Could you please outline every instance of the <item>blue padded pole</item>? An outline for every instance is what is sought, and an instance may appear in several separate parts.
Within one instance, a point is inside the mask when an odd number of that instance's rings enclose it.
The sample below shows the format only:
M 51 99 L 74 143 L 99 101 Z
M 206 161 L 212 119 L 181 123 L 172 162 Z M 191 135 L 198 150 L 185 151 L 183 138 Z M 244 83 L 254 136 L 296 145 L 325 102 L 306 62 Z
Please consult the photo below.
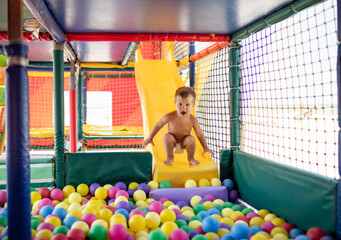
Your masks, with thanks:
M 341 126 L 341 45 L 338 45 L 337 64 L 337 82 L 338 104 L 338 117 L 339 129 Z M 337 239 L 341 239 L 341 181 L 339 178 L 337 188 L 337 230 Z M 341 40 L 341 0 L 337 0 L 337 30 L 338 28 L 337 34 L 338 42 L 340 42 Z M 341 131 L 339 130 L 338 156 L 339 168 L 339 175 L 341 175 L 341 141 L 340 143 L 341 137 Z
M 6 114 L 6 156 L 7 165 L 8 221 L 8 239 L 31 239 L 30 208 L 31 208 L 30 193 L 30 158 L 29 154 L 30 148 L 29 125 L 29 88 L 27 70 L 27 62 L 28 47 L 22 43 L 10 44 L 4 48 L 7 56 L 8 66 L 6 72 L 5 98 Z
M 190 85 L 193 89 L 195 86 L 195 62 L 190 61 L 189 64 L 189 73 Z M 193 56 L 195 53 L 195 42 L 189 42 L 189 60 L 192 54 Z
M 83 124 L 86 124 L 87 122 L 86 116 L 87 108 L 87 73 L 85 72 L 82 73 L 85 75 L 83 75 L 82 94 L 82 104 L 83 108 L 82 115 Z

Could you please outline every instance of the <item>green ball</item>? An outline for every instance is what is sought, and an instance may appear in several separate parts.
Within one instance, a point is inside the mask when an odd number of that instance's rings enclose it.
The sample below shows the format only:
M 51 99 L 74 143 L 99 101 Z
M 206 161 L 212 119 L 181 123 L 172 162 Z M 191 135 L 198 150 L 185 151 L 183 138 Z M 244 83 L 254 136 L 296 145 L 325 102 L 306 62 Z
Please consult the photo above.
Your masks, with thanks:
M 107 232 L 104 226 L 100 225 L 92 225 L 90 229 L 88 235 L 90 240 L 106 240 L 107 236 Z
M 217 204 L 217 205 L 212 206 L 212 208 L 217 208 L 215 209 L 219 210 L 220 213 L 224 208 L 223 205 L 221 205 Z
M 208 239 L 205 235 L 199 234 L 197 235 L 196 235 L 191 239 L 194 240 L 208 240 Z
M 32 227 L 35 231 L 36 229 L 41 223 L 41 222 L 38 218 L 32 217 L 31 220 L 31 229 Z
M 181 219 L 179 219 L 174 222 L 177 224 L 178 228 L 181 228 L 183 226 L 187 226 L 187 222 Z
M 69 230 L 69 228 L 63 225 L 59 225 L 61 226 L 57 226 L 53 231 L 54 236 L 55 235 L 58 234 L 62 234 L 66 235 Z
M 232 209 L 232 210 L 236 211 L 240 211 L 240 212 L 245 208 L 242 206 L 237 204 L 233 206 Z
M 193 209 L 193 210 L 196 216 L 199 212 L 203 211 L 206 211 L 205 205 L 204 207 L 202 204 L 198 204 L 194 206 Z
M 188 226 L 183 226 L 179 228 L 183 230 L 187 232 L 185 233 L 188 233 L 192 230 L 194 230 L 190 227 Z
M 165 181 L 160 182 L 159 187 L 160 188 L 171 188 L 171 183 L 170 182 L 165 180 Z
M 242 211 L 242 213 L 246 216 L 248 213 L 253 212 L 255 211 L 249 208 L 244 208 Z
M 0 217 L 0 225 L 4 226 L 2 227 L 7 227 L 7 223 L 8 225 L 7 221 L 7 217 L 1 216 Z
M 204 220 L 199 216 L 194 216 L 190 218 L 189 221 L 190 222 L 194 220 L 197 220 L 201 222 Z
M 128 201 L 129 206 L 130 205 L 134 205 L 135 203 L 134 199 L 133 198 L 129 198 Z
M 232 208 L 233 207 L 233 203 L 229 202 L 224 202 L 223 207 L 226 208 Z
M 147 208 L 142 207 L 138 207 L 135 209 L 139 209 L 141 210 L 146 214 L 149 212 L 145 209 Z
M 165 234 L 160 230 L 154 230 L 150 232 L 148 236 L 147 240 L 167 240 L 167 238 Z
M 31 187 L 30 190 L 30 192 L 37 191 L 35 188 Z

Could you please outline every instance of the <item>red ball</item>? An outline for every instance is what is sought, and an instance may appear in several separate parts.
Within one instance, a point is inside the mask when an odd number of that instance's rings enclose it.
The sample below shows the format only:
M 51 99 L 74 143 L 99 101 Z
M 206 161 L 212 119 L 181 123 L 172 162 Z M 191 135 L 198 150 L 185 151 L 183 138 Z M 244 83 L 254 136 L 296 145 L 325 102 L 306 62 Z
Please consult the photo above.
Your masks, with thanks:
M 57 234 L 55 235 L 50 239 L 53 240 L 67 240 L 69 239 L 65 236 L 67 235 L 61 234 Z
M 316 227 L 313 227 L 311 228 L 307 231 L 306 236 L 310 237 L 313 240 L 319 240 L 327 234 L 320 228 Z
M 285 229 L 288 233 L 293 229 L 296 228 L 294 227 L 296 226 L 291 223 L 283 223 L 281 227 Z
M 115 208 L 109 205 L 108 206 L 104 206 L 103 208 L 108 209 L 112 211 L 112 213 L 115 213 Z
M 50 191 L 47 187 L 43 187 L 41 188 L 37 191 L 41 194 L 42 198 L 49 198 L 50 196 Z
M 199 226 L 195 229 L 201 233 L 201 234 L 205 235 L 206 233 L 203 229 L 201 225 Z
M 72 229 L 71 229 L 67 232 L 67 236 L 68 240 L 85 240 L 85 236 L 84 232 L 80 229 L 76 228 Z
M 244 221 L 245 222 L 249 225 L 249 221 L 251 221 L 245 216 L 238 216 L 237 218 L 236 216 L 235 222 L 236 222 L 240 220 Z

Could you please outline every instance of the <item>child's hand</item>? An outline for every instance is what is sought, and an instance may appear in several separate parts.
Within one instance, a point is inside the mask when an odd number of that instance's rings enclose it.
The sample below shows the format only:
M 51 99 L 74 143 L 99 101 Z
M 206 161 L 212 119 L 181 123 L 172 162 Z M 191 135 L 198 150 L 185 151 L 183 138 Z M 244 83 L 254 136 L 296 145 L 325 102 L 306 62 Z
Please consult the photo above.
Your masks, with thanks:
M 207 152 L 213 156 L 215 155 L 213 151 L 212 151 L 208 148 L 204 148 L 203 154 L 205 154 Z
M 142 145 L 143 148 L 147 147 L 148 144 L 153 144 L 151 145 L 155 146 L 152 139 L 148 138 L 146 139 L 145 139 Z

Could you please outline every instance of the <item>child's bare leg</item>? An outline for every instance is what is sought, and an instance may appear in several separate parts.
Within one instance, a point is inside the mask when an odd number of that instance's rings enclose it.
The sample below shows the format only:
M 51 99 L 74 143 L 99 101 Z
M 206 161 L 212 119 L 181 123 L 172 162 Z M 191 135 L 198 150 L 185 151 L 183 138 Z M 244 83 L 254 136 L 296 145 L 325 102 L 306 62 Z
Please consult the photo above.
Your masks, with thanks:
M 186 149 L 187 153 L 187 157 L 190 165 L 195 165 L 199 164 L 199 160 L 198 162 L 194 157 L 196 147 L 196 143 L 195 139 L 192 135 L 188 135 L 183 139 L 182 144 Z
M 163 162 L 167 165 L 172 165 L 172 164 L 174 160 L 174 156 L 173 151 L 176 144 L 176 140 L 174 136 L 172 134 L 168 133 L 167 132 L 164 136 L 163 140 L 165 151 L 167 156 L 167 160 Z

